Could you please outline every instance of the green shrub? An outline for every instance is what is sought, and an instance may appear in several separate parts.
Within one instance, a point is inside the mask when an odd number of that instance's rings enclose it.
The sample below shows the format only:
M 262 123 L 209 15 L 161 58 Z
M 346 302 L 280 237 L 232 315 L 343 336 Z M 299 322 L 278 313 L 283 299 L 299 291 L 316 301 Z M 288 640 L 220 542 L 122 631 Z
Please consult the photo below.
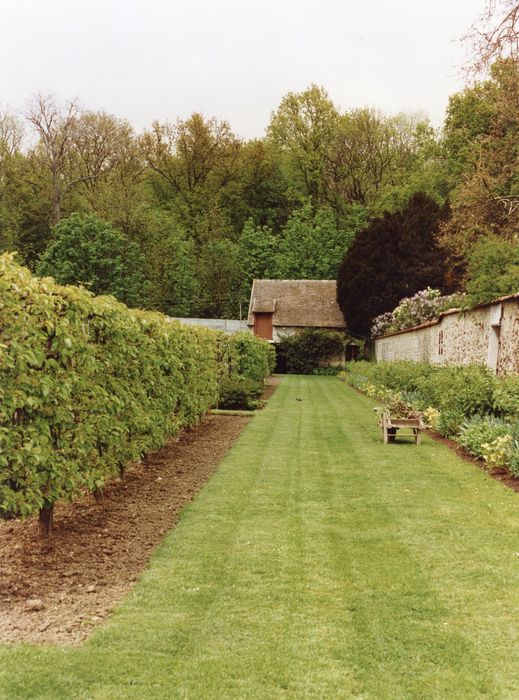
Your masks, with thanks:
M 490 412 L 493 406 L 494 388 L 496 380 L 488 368 L 480 366 L 465 366 L 463 367 L 434 367 L 428 376 L 424 376 L 419 382 L 417 389 L 424 403 L 433 406 L 443 412 L 449 412 L 451 416 L 457 414 L 463 417 Z
M 440 412 L 437 424 L 437 431 L 444 437 L 451 437 L 457 434 L 459 431 L 464 418 L 463 413 L 455 409 L 445 409 Z
M 424 381 L 427 381 L 434 371 L 435 368 L 430 365 L 407 361 L 401 361 L 399 362 L 384 362 L 376 363 L 373 376 L 376 381 L 390 388 L 398 391 L 415 392 L 419 391 Z
M 343 356 L 344 350 L 344 338 L 340 333 L 333 331 L 306 329 L 284 338 L 278 345 L 278 350 L 287 373 L 300 374 L 311 374 L 328 360 Z
M 519 416 L 519 376 L 510 376 L 499 378 L 496 382 L 494 390 L 493 403 L 494 410 L 500 415 L 515 416 Z
M 275 365 L 275 349 L 273 345 L 257 338 L 247 331 L 244 331 L 230 336 L 230 354 L 231 358 L 230 371 L 230 376 L 236 376 L 245 377 L 258 382 L 263 382 L 265 378 L 271 374 Z
M 498 437 L 502 437 L 510 434 L 512 427 L 510 423 L 498 418 L 491 416 L 474 416 L 464 420 L 461 426 L 459 436 L 456 441 L 464 447 L 472 455 L 479 458 L 483 458 L 484 454 L 483 444 L 495 441 Z
M 218 389 L 218 408 L 232 410 L 253 410 L 257 408 L 259 404 L 258 400 L 263 390 L 263 384 L 248 378 L 230 377 L 220 381 Z
M 27 515 L 49 508 L 59 499 L 72 499 L 84 490 L 97 490 L 110 477 L 123 471 L 127 463 L 164 444 L 169 436 L 196 422 L 216 401 L 218 380 L 226 376 L 219 364 L 220 335 L 205 329 L 181 325 L 158 314 L 129 309 L 111 297 L 95 297 L 83 288 L 58 286 L 51 278 L 39 279 L 14 263 L 11 254 L 0 257 L 0 303 L 2 310 L 0 335 L 0 516 Z M 267 375 L 271 352 L 267 342 L 251 337 L 251 342 L 230 342 L 227 361 L 254 375 L 254 381 Z
M 519 438 L 513 438 L 512 444 L 510 450 L 510 457 L 508 467 L 510 472 L 514 477 L 519 478 Z

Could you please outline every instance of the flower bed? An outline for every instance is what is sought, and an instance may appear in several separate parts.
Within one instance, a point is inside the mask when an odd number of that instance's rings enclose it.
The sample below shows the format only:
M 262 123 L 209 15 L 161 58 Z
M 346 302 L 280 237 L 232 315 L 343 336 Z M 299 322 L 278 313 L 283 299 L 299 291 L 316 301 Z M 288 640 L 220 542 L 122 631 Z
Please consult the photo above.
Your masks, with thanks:
M 461 445 L 472 455 L 484 461 L 488 468 L 507 468 L 513 476 L 519 477 L 519 376 L 498 378 L 486 368 L 479 366 L 455 367 L 437 367 L 426 364 L 407 362 L 379 363 L 355 362 L 346 364 L 346 369 L 339 377 L 359 390 L 387 406 L 402 404 L 412 410 L 421 412 L 425 422 L 442 435 L 453 439 Z

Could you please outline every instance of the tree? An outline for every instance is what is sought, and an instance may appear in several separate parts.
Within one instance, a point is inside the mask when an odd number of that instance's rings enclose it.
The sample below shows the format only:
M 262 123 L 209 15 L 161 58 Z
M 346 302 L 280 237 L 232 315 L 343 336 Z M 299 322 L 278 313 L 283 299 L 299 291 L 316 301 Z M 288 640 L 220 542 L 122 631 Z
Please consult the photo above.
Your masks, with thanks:
M 330 207 L 321 207 L 315 214 L 309 201 L 303 207 L 293 213 L 283 230 L 279 246 L 277 273 L 279 277 L 290 279 L 335 279 L 339 265 L 352 240 L 364 221 L 364 211 L 360 208 L 351 210 L 349 220 L 341 222 L 342 226 L 338 225 L 334 214 Z
M 0 252 L 14 250 L 17 246 L 21 214 L 19 210 L 17 199 L 18 189 L 21 185 L 20 177 L 24 159 L 21 153 L 21 148 L 24 132 L 22 123 L 17 117 L 8 111 L 0 112 Z
M 272 230 L 266 226 L 256 226 L 250 218 L 245 225 L 238 241 L 239 255 L 242 271 L 242 280 L 240 298 L 241 302 L 247 300 L 250 296 L 253 279 L 271 279 L 276 277 L 277 269 L 277 253 L 279 242 L 279 238 L 272 234 Z
M 24 126 L 22 121 L 18 116 L 7 110 L 0 111 L 0 161 L 9 155 L 11 157 L 20 152 L 24 140 L 25 132 Z
M 470 302 L 475 303 L 487 302 L 504 295 L 515 293 L 519 290 L 519 240 L 509 241 L 490 236 L 480 239 L 475 245 L 469 257 L 468 264 L 468 271 L 467 292 Z
M 207 120 L 197 112 L 185 121 L 179 120 L 174 124 L 154 122 L 151 130 L 145 133 L 141 140 L 142 151 L 148 165 L 154 175 L 151 181 L 159 200 L 174 209 L 175 213 L 198 242 L 206 241 L 215 234 L 220 235 L 231 232 L 228 219 L 221 203 L 223 192 L 237 177 L 241 141 L 234 135 L 227 121 Z
M 295 202 L 288 191 L 289 187 L 282 165 L 282 159 L 278 149 L 267 140 L 255 139 L 242 144 L 237 165 L 236 177 L 231 180 L 221 193 L 220 202 L 226 211 L 234 232 L 241 232 L 250 218 L 259 225 L 271 228 L 277 233 L 286 222 Z
M 465 91 L 462 97 L 450 103 L 457 106 L 455 128 L 451 120 L 446 135 L 447 144 L 454 144 L 454 156 L 461 160 L 461 177 L 458 185 L 452 194 L 452 217 L 442 226 L 441 238 L 442 244 L 449 253 L 450 265 L 457 283 L 463 286 L 466 273 L 466 264 L 471 248 L 480 237 L 495 236 L 512 241 L 517 234 L 519 210 L 519 152 L 517 145 L 519 134 L 519 66 L 510 59 L 496 62 L 492 68 L 490 80 Z
M 349 330 L 360 335 L 369 336 L 372 319 L 383 313 L 393 310 L 403 297 L 408 297 L 427 287 L 444 288 L 444 257 L 436 244 L 435 237 L 439 224 L 447 213 L 433 200 L 421 193 L 416 193 L 401 212 L 387 213 L 382 217 L 373 219 L 356 237 L 343 260 L 338 273 L 337 299 Z
M 310 197 L 314 206 L 318 207 L 326 202 L 326 180 L 324 176 L 327 161 L 330 157 L 339 119 L 339 114 L 324 88 L 313 85 L 302 93 L 289 93 L 283 98 L 279 107 L 272 116 L 268 129 L 269 138 L 279 149 L 285 160 L 288 178 L 297 188 L 302 198 Z
M 514 0 L 487 0 L 485 11 L 472 25 L 463 41 L 471 46 L 473 54 L 471 59 L 466 65 L 466 71 L 470 77 L 483 73 L 488 70 L 496 60 L 510 58 L 515 61 L 519 59 L 519 4 Z
M 73 128 L 79 111 L 77 104 L 71 101 L 61 108 L 52 96 L 39 93 L 34 99 L 27 114 L 27 119 L 39 137 L 39 142 L 35 150 L 36 155 L 50 175 L 50 180 L 52 207 L 52 224 L 58 223 L 62 214 L 62 206 L 63 198 L 77 181 L 77 177 L 73 170 L 73 160 L 71 156 L 71 145 Z
M 138 306 L 146 296 L 147 284 L 142 274 L 143 260 L 137 245 L 131 242 L 110 224 L 92 215 L 73 214 L 52 228 L 53 239 L 44 253 L 36 268 L 37 274 L 41 276 L 52 276 L 60 284 L 81 284 L 87 287 L 95 294 L 103 294 L 112 295 L 130 306 Z
M 240 299 L 240 294 L 242 287 L 242 271 L 239 245 L 227 239 L 216 239 L 208 242 L 202 249 L 198 258 L 198 265 L 197 276 L 199 281 L 200 293 L 198 304 L 199 312 L 203 317 L 216 318 L 237 318 L 240 311 L 240 301 L 244 306 L 249 299 Z
M 0 113 L 0 251 L 18 251 L 19 261 L 32 266 L 46 246 L 50 231 L 48 223 L 50 216 L 50 204 L 41 187 L 41 165 L 32 152 L 28 154 L 24 151 L 25 130 L 21 119 L 8 111 Z
M 197 313 L 199 286 L 197 276 L 195 250 L 194 242 L 188 238 L 184 230 L 172 217 L 160 212 L 150 211 L 147 217 L 144 233 L 145 245 L 145 265 L 146 277 L 150 283 L 148 302 L 151 307 L 171 316 L 191 316 Z
M 423 145 L 417 135 L 423 136 L 424 130 L 428 127 L 427 120 L 421 115 L 388 117 L 374 109 L 364 108 L 351 111 L 341 116 L 338 121 L 332 148 L 326 166 L 325 175 L 328 184 L 327 190 L 336 210 L 340 209 L 341 203 L 349 204 L 353 203 L 372 206 L 383 189 L 402 181 Z

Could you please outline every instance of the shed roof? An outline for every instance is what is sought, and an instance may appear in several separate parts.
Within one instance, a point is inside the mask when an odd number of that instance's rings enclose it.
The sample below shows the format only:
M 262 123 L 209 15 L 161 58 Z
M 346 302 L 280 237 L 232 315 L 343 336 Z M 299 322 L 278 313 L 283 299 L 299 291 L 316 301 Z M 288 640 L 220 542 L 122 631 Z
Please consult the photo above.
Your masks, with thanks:
M 267 280 L 254 280 L 251 295 L 248 318 L 248 325 L 252 326 L 254 322 L 253 314 L 262 312 L 273 313 L 273 326 L 294 327 L 302 327 L 345 328 L 344 320 L 336 299 L 336 280 Z

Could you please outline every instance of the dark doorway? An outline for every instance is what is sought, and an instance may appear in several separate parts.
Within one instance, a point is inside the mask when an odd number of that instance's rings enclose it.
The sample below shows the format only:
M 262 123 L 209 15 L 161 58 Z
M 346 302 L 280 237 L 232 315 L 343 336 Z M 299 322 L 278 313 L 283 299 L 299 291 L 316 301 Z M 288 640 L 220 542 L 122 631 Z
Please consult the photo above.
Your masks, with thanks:
M 359 353 L 359 349 L 360 351 L 358 344 L 350 343 L 345 346 L 345 361 L 354 361 L 358 359 Z

